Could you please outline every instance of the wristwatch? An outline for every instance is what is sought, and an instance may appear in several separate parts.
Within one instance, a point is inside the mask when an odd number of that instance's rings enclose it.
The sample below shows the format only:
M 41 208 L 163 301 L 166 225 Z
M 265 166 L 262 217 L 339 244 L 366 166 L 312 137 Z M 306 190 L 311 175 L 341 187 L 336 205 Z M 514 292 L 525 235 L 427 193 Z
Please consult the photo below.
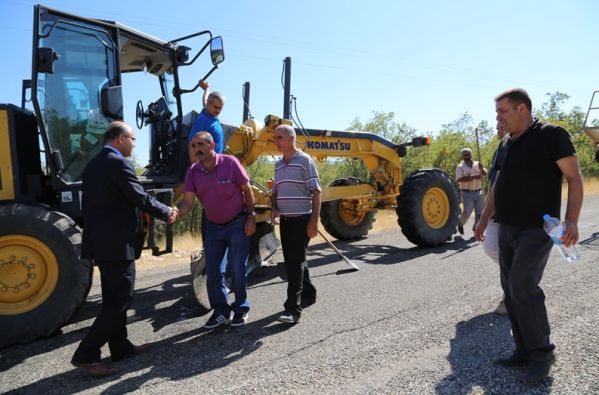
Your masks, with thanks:
M 252 216 L 256 216 L 256 214 L 257 216 L 256 211 L 252 211 L 248 214 Z

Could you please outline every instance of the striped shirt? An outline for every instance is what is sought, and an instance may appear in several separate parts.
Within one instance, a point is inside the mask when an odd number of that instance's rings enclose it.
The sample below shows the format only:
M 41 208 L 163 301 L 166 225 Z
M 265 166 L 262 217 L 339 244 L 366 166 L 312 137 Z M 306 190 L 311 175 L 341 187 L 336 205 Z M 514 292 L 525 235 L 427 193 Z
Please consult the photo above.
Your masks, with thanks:
M 296 216 L 306 214 L 310 214 L 312 210 L 312 190 L 316 190 L 321 191 L 318 174 L 314 160 L 307 154 L 299 150 L 286 162 L 283 157 L 275 163 L 275 180 L 273 188 L 273 194 L 276 194 L 276 203 L 281 215 L 288 216 Z

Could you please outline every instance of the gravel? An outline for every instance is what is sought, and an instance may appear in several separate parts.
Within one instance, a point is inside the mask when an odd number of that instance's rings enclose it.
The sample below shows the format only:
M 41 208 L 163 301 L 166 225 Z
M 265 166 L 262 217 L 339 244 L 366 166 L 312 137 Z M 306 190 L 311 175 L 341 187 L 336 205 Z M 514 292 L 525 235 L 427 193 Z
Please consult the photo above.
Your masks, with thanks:
M 115 364 L 121 375 L 93 380 L 70 365 L 68 361 L 99 309 L 99 280 L 96 275 L 88 301 L 61 335 L 0 350 L 0 392 L 47 394 L 94 393 L 245 393 L 342 394 L 350 393 L 403 394 L 558 393 L 599 394 L 599 282 L 599 224 L 599 196 L 586 197 L 580 224 L 582 261 L 576 265 L 566 264 L 556 251 L 552 252 L 542 283 L 545 292 L 557 357 L 549 379 L 539 385 L 529 386 L 522 382 L 523 370 L 496 367 L 492 360 L 513 351 L 509 320 L 492 312 L 501 296 L 497 267 L 483 254 L 481 246 L 472 239 L 455 238 L 453 242 L 433 249 L 416 248 L 405 240 L 398 228 L 372 232 L 367 239 L 351 243 L 334 242 L 362 270 L 347 273 L 348 266 L 325 244 L 318 242 L 310 247 L 311 274 L 318 291 L 318 302 L 305 310 L 300 323 L 293 326 L 276 323 L 275 318 L 281 312 L 286 287 L 280 253 L 251 276 L 249 296 L 253 305 L 246 327 L 204 331 L 201 327 L 208 317 L 195 303 L 189 283 L 189 266 L 186 253 L 138 266 L 136 297 L 129 319 L 129 336 L 136 343 L 153 342 L 150 353 Z

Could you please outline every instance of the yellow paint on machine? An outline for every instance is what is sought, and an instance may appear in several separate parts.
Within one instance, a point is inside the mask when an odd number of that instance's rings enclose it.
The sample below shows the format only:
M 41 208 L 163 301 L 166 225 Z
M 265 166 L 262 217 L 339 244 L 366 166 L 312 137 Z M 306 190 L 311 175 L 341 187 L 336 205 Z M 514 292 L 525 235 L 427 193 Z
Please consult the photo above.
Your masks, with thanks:
M 5 110 L 1 110 L 0 113 L 0 200 L 14 200 L 15 196 L 12 162 L 12 158 L 10 148 L 11 147 L 10 143 L 8 119 L 8 112 Z

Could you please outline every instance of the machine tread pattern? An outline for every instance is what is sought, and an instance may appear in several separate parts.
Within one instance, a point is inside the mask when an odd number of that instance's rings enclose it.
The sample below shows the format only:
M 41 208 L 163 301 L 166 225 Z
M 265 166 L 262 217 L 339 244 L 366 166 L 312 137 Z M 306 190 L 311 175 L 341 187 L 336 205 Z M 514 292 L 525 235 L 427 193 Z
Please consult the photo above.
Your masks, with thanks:
M 456 226 L 459 213 L 459 199 L 457 191 L 450 177 L 444 172 L 438 169 L 422 169 L 413 173 L 405 179 L 397 199 L 398 204 L 396 211 L 402 232 L 410 242 L 423 247 L 431 247 L 440 245 L 451 239 L 456 230 Z M 426 192 L 432 188 L 437 188 L 443 191 L 447 200 L 448 206 L 443 209 L 448 209 L 447 219 L 443 225 L 437 229 L 430 226 L 426 221 L 423 215 L 423 202 Z
M 363 219 L 358 223 L 353 225 L 345 222 L 341 217 L 339 213 L 341 200 L 335 200 L 322 203 L 320 217 L 322 225 L 329 234 L 339 240 L 353 240 L 365 237 L 372 228 L 375 220 L 377 210 L 373 210 L 364 214 Z M 360 179 L 353 177 L 345 177 L 333 181 L 329 186 L 341 186 L 356 185 L 362 183 Z
M 81 230 L 73 220 L 66 215 L 44 205 L 14 204 L 0 205 L 0 222 L 4 223 L 0 231 L 0 236 L 11 235 L 23 235 L 32 237 L 39 240 L 48 246 L 55 255 L 59 265 L 58 281 L 54 290 L 42 304 L 31 310 L 21 314 L 4 316 L 0 316 L 0 325 L 3 333 L 0 339 L 0 348 L 15 343 L 25 343 L 41 337 L 49 336 L 56 332 L 71 319 L 78 308 L 83 304 L 91 286 L 93 267 L 90 261 L 80 259 L 81 253 Z

